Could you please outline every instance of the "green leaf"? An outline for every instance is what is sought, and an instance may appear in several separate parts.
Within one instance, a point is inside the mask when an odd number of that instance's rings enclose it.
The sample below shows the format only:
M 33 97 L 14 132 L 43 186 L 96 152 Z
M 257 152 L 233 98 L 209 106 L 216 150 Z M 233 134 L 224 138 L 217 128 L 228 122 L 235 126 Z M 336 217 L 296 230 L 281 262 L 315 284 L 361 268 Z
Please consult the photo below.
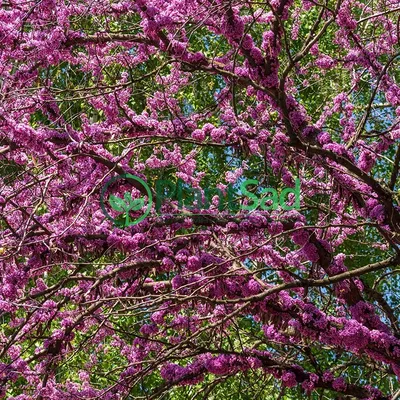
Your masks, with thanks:
M 124 193 L 124 199 L 129 203 L 127 204 L 131 204 L 133 201 L 132 196 L 131 198 L 131 193 L 127 192 Z
M 116 196 L 112 195 L 110 195 L 109 200 L 109 202 L 112 208 L 117 211 L 121 212 L 129 210 L 129 205 L 124 202 L 124 200 Z
M 131 202 L 133 203 L 130 203 L 130 210 L 136 211 L 141 209 L 144 206 L 144 202 L 145 203 L 143 198 L 139 198 L 141 199 L 136 199 Z
M 144 203 L 145 203 L 143 198 L 133 200 L 130 193 L 128 192 L 127 191 L 124 195 L 124 199 L 129 203 L 129 210 L 136 211 L 141 209 L 144 205 Z

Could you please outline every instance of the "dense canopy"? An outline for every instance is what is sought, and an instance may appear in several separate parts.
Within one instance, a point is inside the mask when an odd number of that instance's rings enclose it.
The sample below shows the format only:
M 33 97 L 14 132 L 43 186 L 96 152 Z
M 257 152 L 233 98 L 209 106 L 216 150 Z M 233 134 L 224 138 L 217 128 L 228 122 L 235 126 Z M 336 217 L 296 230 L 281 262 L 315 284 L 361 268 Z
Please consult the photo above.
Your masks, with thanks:
M 400 145 L 400 8 L 398 0 L 94 0 L 0 0 L 0 392 L 3 398 L 19 400 L 124 399 L 269 399 L 396 399 L 400 394 L 400 327 L 399 323 L 400 207 L 399 185 Z M 288 194 L 286 206 L 271 207 L 265 188 L 293 188 L 299 178 L 300 196 Z M 248 180 L 251 197 L 242 195 L 241 185 Z M 258 198 L 266 207 L 251 207 Z M 122 174 L 138 176 L 146 185 Z M 234 206 L 226 207 L 226 198 L 234 199 Z M 146 219 L 134 220 L 147 209 Z

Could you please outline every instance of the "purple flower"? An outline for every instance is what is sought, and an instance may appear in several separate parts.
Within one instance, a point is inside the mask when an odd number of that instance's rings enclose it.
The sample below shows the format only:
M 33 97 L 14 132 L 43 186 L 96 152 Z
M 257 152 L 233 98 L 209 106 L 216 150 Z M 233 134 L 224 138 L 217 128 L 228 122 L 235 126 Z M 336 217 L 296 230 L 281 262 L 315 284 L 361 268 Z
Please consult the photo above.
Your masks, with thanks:
M 333 381 L 332 386 L 334 390 L 341 392 L 345 391 L 347 387 L 347 385 L 344 378 L 342 377 L 338 377 L 340 378 L 337 378 Z
M 297 385 L 296 375 L 292 372 L 286 372 L 282 375 L 282 379 L 284 386 L 291 388 Z

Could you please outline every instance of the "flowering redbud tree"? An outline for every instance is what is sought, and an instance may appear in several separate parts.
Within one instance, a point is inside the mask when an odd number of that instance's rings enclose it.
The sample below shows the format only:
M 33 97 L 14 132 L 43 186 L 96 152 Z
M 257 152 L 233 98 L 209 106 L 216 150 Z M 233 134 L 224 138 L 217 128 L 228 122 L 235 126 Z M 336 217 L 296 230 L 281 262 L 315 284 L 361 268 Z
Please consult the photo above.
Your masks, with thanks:
M 400 235 L 399 179 L 400 153 L 400 9 L 398 0 L 94 0 L 0 0 L 0 393 L 2 398 L 23 400 L 120 399 L 395 399 L 399 397 L 400 359 L 399 293 Z M 301 185 L 300 195 L 288 194 L 286 206 L 270 207 L 264 188 L 294 188 L 297 178 Z M 165 181 L 178 185 L 186 194 L 183 207 L 171 184 L 161 187 Z M 244 196 L 239 189 L 245 179 L 259 184 L 247 186 L 252 196 Z M 237 206 L 223 207 L 228 191 Z M 259 198 L 266 207 L 250 207 Z M 147 208 L 147 218 L 134 219 Z M 122 174 L 137 176 L 144 184 Z

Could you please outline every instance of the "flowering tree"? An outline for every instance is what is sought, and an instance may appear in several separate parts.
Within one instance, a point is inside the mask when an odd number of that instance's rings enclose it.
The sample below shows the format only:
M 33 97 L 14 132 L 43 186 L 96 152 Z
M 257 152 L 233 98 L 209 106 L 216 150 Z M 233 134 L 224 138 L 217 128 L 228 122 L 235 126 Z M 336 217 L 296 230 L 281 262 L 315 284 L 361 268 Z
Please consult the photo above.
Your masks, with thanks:
M 1 277 L 0 394 L 7 399 L 259 399 L 298 399 L 308 396 L 317 399 L 396 399 L 400 374 L 400 334 L 398 301 L 400 249 L 399 167 L 400 109 L 400 8 L 397 0 L 263 0 L 129 0 L 113 1 L 2 0 L 0 16 L 0 142 Z M 297 177 L 301 183 L 300 209 L 245 210 L 251 201 L 237 190 L 244 179 L 257 180 L 262 187 L 293 187 Z M 156 181 L 167 180 L 195 188 L 205 202 L 207 188 L 216 188 L 207 211 L 187 199 L 182 210 L 169 187 L 155 191 Z M 117 180 L 103 190 L 110 180 L 126 172 L 146 181 L 152 192 L 150 196 L 143 185 L 131 179 Z M 121 224 L 146 208 L 151 206 L 148 217 L 131 227 Z M 230 185 L 239 209 L 220 207 Z M 101 206 L 101 198 L 113 192 L 114 203 L 104 205 L 110 221 Z M 123 212 L 122 198 L 129 199 L 133 213 Z M 260 188 L 251 187 L 261 197 Z

